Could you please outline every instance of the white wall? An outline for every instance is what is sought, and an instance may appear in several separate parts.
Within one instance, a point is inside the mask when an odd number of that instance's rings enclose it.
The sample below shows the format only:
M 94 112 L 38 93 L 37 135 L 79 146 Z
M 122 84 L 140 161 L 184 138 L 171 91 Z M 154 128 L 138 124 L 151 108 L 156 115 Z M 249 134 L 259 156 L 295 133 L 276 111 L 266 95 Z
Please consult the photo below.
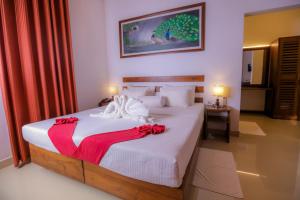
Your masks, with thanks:
M 106 51 L 105 27 L 104 0 L 70 0 L 70 15 L 72 38 L 74 61 L 75 75 L 79 110 L 83 110 L 88 108 L 95 107 L 102 98 L 107 96 L 106 89 L 107 80 Z
M 107 45 L 108 66 L 111 83 L 121 83 L 122 76 L 165 75 L 178 75 L 203 74 L 206 76 L 205 85 L 205 101 L 212 100 L 211 89 L 214 84 L 219 83 L 225 84 L 231 88 L 231 96 L 228 102 L 235 110 L 232 117 L 233 121 L 232 130 L 237 132 L 240 105 L 242 62 L 243 30 L 244 28 L 244 14 L 284 6 L 289 6 L 300 2 L 297 0 L 245 0 L 228 0 L 224 1 L 214 0 L 206 0 L 206 34 L 205 39 L 206 47 L 205 51 L 199 52 L 147 56 L 132 58 L 119 59 L 119 46 L 118 23 L 119 20 L 177 7 L 200 2 L 196 0 L 121 0 L 105 0 L 106 25 Z
M 6 159 L 11 156 L 10 145 L 8 131 L 5 114 L 3 106 L 1 91 L 0 92 L 0 161 Z

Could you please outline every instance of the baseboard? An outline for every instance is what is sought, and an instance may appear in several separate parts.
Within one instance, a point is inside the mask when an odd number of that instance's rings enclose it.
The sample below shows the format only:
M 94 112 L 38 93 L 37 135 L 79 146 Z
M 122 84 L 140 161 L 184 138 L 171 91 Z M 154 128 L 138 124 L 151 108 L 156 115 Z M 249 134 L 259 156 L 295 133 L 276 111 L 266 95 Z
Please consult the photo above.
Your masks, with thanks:
M 261 110 L 240 110 L 241 113 L 245 113 L 256 114 L 266 114 L 266 112 Z
M 8 158 L 1 160 L 0 161 L 0 169 L 1 169 L 13 164 L 13 161 L 11 157 L 8 157 Z
M 236 136 L 237 138 L 240 134 L 240 132 L 238 131 L 231 131 L 230 134 L 232 136 Z

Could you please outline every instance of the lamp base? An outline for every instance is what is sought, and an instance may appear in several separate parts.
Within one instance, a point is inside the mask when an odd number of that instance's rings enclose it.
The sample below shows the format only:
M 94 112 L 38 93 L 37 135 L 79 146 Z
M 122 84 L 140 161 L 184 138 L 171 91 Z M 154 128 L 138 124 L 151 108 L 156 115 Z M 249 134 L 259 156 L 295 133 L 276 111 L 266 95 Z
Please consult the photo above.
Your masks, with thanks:
M 218 109 L 220 106 L 220 102 L 219 98 L 217 98 L 215 104 L 215 105 Z
M 223 97 L 223 107 L 227 107 L 227 97 Z

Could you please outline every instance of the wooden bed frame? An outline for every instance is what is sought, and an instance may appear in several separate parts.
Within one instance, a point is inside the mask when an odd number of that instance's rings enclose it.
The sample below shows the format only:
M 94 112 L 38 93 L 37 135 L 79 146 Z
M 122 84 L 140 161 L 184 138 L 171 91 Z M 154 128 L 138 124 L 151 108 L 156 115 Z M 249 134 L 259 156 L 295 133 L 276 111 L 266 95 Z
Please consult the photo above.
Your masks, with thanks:
M 100 189 L 123 199 L 130 200 L 153 200 L 151 199 L 160 200 L 183 200 L 188 193 L 190 187 L 186 187 L 191 181 L 191 175 L 198 157 L 199 145 L 201 134 L 199 133 L 198 141 L 185 174 L 182 185 L 178 188 L 174 188 L 150 183 L 138 180 L 121 175 L 99 166 L 83 161 L 67 157 L 60 154 L 54 153 L 38 147 L 32 144 L 29 144 L 31 159 L 32 162 L 51 170 L 79 181 L 86 184 Z M 134 82 L 204 82 L 204 75 L 198 76 L 177 76 L 143 77 L 123 77 L 123 83 Z M 197 85 L 195 93 L 203 93 L 205 87 Z M 196 97 L 194 102 L 202 102 L 204 98 L 200 97 Z M 159 91 L 159 86 L 155 88 Z

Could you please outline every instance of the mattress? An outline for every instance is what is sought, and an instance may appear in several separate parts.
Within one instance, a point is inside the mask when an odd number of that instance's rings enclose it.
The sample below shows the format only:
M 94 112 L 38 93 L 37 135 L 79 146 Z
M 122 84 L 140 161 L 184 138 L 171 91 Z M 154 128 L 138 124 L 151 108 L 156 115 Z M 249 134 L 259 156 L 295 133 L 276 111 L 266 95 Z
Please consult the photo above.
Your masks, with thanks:
M 173 187 L 180 187 L 188 164 L 191 157 L 203 124 L 204 108 L 203 104 L 196 104 L 186 108 L 174 107 L 152 108 L 150 111 L 151 116 L 154 117 L 156 123 L 165 125 L 167 129 L 165 133 L 157 135 L 149 135 L 141 139 L 123 142 L 112 145 L 100 162 L 100 166 L 128 177 L 152 183 Z M 92 113 L 97 113 L 105 108 L 95 108 L 64 116 L 65 117 L 75 117 L 79 118 L 73 137 L 73 141 L 77 146 L 86 137 L 90 135 L 107 132 L 128 129 L 142 124 L 138 122 L 127 119 L 109 119 L 95 118 L 88 116 Z M 48 137 L 48 130 L 54 122 L 55 118 L 24 125 L 22 129 L 24 139 L 30 143 L 49 151 L 59 153 Z

